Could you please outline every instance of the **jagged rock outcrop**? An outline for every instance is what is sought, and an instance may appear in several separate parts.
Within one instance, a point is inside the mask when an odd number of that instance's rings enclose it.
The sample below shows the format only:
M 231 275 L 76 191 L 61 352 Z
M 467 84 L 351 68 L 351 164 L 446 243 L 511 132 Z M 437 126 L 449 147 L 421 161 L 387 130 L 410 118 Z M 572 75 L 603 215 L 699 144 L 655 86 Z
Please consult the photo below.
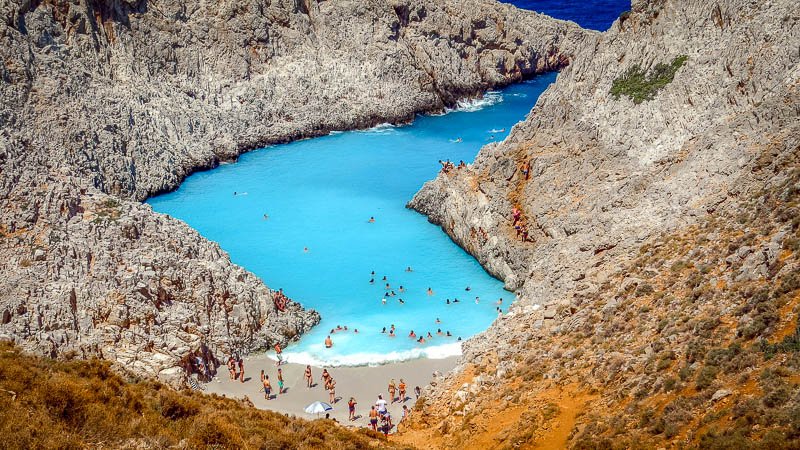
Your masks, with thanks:
M 214 2 L 139 0 L 0 0 L 0 255 L 6 263 L 0 276 L 1 333 L 20 342 L 23 347 L 54 355 L 104 356 L 146 375 L 176 376 L 178 362 L 195 353 L 207 358 L 237 349 L 248 351 L 297 336 L 315 323 L 318 316 L 292 305 L 286 313 L 275 312 L 271 292 L 251 275 L 232 265 L 225 254 L 180 222 L 155 214 L 135 201 L 175 188 L 190 172 L 212 167 L 260 145 L 381 123 L 411 120 L 416 112 L 439 110 L 460 98 L 540 72 L 564 67 L 579 42 L 594 34 L 571 24 L 489 1 L 427 0 L 358 1 L 260 0 Z
M 792 179 L 800 149 L 800 53 L 800 19 L 796 2 L 788 0 L 757 4 L 739 0 L 713 1 L 639 1 L 605 33 L 588 39 L 554 84 L 543 94 L 527 121 L 516 126 L 504 142 L 484 147 L 471 167 L 441 174 L 423 187 L 408 206 L 425 213 L 519 296 L 509 315 L 497 321 L 488 331 L 466 342 L 462 368 L 430 393 L 436 404 L 426 409 L 426 425 L 446 430 L 486 430 L 475 416 L 482 395 L 470 395 L 471 400 L 458 400 L 467 371 L 484 381 L 475 386 L 486 397 L 517 381 L 519 371 L 557 365 L 560 369 L 533 375 L 565 385 L 558 377 L 581 373 L 568 381 L 582 384 L 583 392 L 604 389 L 604 357 L 593 359 L 586 353 L 603 342 L 606 358 L 618 361 L 613 373 L 634 371 L 634 361 L 651 336 L 639 328 L 625 327 L 626 319 L 614 320 L 625 297 L 644 281 L 624 276 L 644 243 L 700 222 L 712 228 L 732 219 L 744 200 L 763 195 L 765 202 L 790 195 L 780 206 L 792 211 L 791 184 L 778 190 L 772 186 Z M 786 232 L 763 251 L 743 252 L 736 272 L 719 276 L 720 286 L 777 276 L 768 268 L 780 252 Z M 626 75 L 639 70 L 652 75 L 669 66 L 679 68 L 650 101 L 634 102 L 636 95 L 615 97 L 610 91 L 615 84 L 632 93 L 641 86 L 626 85 Z M 602 399 L 591 411 L 604 414 L 628 399 L 624 388 Z M 512 215 L 516 207 L 531 239 L 524 243 L 515 230 Z M 692 305 L 660 304 L 658 314 L 689 312 Z M 680 354 L 679 339 L 661 345 Z M 462 424 L 450 414 L 453 410 L 465 412 Z M 602 324 L 585 319 L 593 314 L 602 317 Z M 549 382 L 526 384 L 535 391 Z M 588 343 L 592 332 L 605 337 Z M 654 287 L 636 293 L 649 297 Z M 777 225 L 764 231 L 769 238 Z M 771 339 L 772 327 L 762 337 Z M 489 378 L 491 388 L 480 387 Z

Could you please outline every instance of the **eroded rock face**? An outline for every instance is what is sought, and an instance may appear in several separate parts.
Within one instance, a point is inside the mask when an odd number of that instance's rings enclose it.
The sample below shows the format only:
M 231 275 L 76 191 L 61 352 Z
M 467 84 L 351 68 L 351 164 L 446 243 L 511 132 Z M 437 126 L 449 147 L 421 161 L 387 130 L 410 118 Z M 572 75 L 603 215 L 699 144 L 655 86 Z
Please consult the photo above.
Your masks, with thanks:
M 441 175 L 426 184 L 408 205 L 425 214 L 519 295 L 516 304 L 486 332 L 466 342 L 462 368 L 472 365 L 484 368 L 484 376 L 523 368 L 518 357 L 546 336 L 580 336 L 581 299 L 602 292 L 607 301 L 601 313 L 613 317 L 618 300 L 607 293 L 636 287 L 642 280 L 625 280 L 618 287 L 605 284 L 636 258 L 639 247 L 652 237 L 705 220 L 723 208 L 736 209 L 742 199 L 754 196 L 781 180 L 797 166 L 769 166 L 775 161 L 796 161 L 800 132 L 800 54 L 796 51 L 800 36 L 797 3 L 790 0 L 756 3 L 738 0 L 714 1 L 634 2 L 632 13 L 617 21 L 607 33 L 588 39 L 554 84 L 543 94 L 529 119 L 515 127 L 506 141 L 484 147 L 471 167 Z M 610 94 L 611 84 L 635 64 L 647 70 L 659 63 L 668 64 L 683 54 L 688 57 L 673 79 L 652 100 L 636 104 L 624 95 L 617 100 Z M 427 409 L 429 427 L 448 421 L 452 410 L 471 408 L 450 399 L 460 388 L 463 376 L 457 372 L 431 391 L 437 406 Z M 768 274 L 770 255 L 777 255 L 779 245 L 763 250 L 746 249 L 731 257 L 743 262 L 730 281 L 763 280 Z M 619 361 L 631 361 L 643 343 L 630 331 L 624 345 L 615 346 Z M 517 207 L 530 232 L 531 242 L 521 242 L 512 225 L 512 209 Z M 584 383 L 602 386 L 602 368 L 598 363 Z M 533 368 L 546 363 L 548 356 L 523 362 Z M 527 160 L 531 164 L 528 178 L 520 170 Z M 559 376 L 555 373 L 544 373 L 545 380 Z
M 419 111 L 435 111 L 487 88 L 515 81 L 534 73 L 564 67 L 580 41 L 594 35 L 574 25 L 488 1 L 267 1 L 49 0 L 38 2 L 11 0 L 0 3 L 0 239 L 0 256 L 4 261 L 0 282 L 0 333 L 20 342 L 24 347 L 52 355 L 101 355 L 141 374 L 174 379 L 190 355 L 210 360 L 230 351 L 246 351 L 289 340 L 315 324 L 319 316 L 292 303 L 285 313 L 275 311 L 271 291 L 252 275 L 231 264 L 226 254 L 181 222 L 156 214 L 136 201 L 174 188 L 192 171 L 212 167 L 256 146 L 391 121 L 408 121 Z

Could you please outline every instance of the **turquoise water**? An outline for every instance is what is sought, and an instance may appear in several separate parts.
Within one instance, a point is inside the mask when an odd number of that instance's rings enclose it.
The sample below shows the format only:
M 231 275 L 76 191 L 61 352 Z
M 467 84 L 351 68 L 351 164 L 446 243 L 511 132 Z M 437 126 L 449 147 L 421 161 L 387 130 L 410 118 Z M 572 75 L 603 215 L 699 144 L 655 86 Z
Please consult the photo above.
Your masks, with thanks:
M 502 289 L 502 283 L 488 275 L 476 261 L 451 241 L 444 232 L 421 215 L 404 207 L 424 182 L 436 176 L 440 159 L 471 162 L 483 144 L 504 138 L 512 126 L 526 116 L 543 90 L 556 79 L 553 73 L 488 94 L 481 100 L 460 105 L 459 109 L 440 116 L 419 116 L 412 125 L 398 127 L 387 125 L 364 131 L 347 132 L 265 148 L 242 155 L 238 162 L 189 176 L 178 190 L 148 200 L 154 210 L 181 219 L 227 251 L 233 261 L 259 276 L 272 289 L 283 288 L 289 297 L 321 313 L 323 322 L 284 351 L 291 362 L 325 365 L 364 365 L 422 357 L 436 358 L 460 353 L 459 337 L 465 339 L 487 328 L 498 315 L 495 302 L 502 297 L 504 312 L 514 295 Z M 324 349 L 323 340 L 336 325 L 347 326 L 350 331 L 333 333 L 334 348 Z M 407 337 L 411 329 L 418 334 L 431 332 L 434 337 L 422 345 Z M 380 331 L 395 324 L 398 337 L 391 338 Z M 397 296 L 383 298 L 386 293 L 384 275 Z M 452 337 L 436 335 L 438 329 L 451 332 Z M 447 298 L 461 302 L 446 305 Z M 372 270 L 376 282 L 370 283 Z

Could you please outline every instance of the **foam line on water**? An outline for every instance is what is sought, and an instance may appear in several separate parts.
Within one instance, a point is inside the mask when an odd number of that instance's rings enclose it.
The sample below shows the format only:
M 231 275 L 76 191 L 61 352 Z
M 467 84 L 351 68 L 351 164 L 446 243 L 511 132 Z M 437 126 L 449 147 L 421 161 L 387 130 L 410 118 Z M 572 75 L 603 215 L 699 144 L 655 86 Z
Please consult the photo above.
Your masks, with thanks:
M 503 96 L 501 92 L 497 91 L 488 91 L 482 98 L 463 100 L 458 101 L 456 108 L 446 109 L 446 112 L 462 111 L 467 112 L 474 112 L 499 103 L 503 102 Z
M 321 357 L 306 351 L 295 352 L 287 351 L 283 353 L 285 362 L 310 365 L 317 367 L 367 366 L 374 366 L 423 358 L 434 359 L 442 359 L 462 354 L 461 342 L 455 342 L 436 346 L 414 348 L 409 350 L 380 353 L 367 352 L 344 355 L 332 355 L 328 357 Z M 269 354 L 267 358 L 278 361 L 274 354 Z

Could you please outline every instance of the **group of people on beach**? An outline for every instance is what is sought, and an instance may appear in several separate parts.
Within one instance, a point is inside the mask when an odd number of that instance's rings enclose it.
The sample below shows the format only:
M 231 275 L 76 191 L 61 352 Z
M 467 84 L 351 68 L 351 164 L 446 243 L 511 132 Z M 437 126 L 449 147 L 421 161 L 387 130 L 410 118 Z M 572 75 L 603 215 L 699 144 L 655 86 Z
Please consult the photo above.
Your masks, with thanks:
M 245 381 L 244 376 L 244 362 L 242 358 L 234 354 L 229 356 L 226 364 L 229 371 L 231 381 L 232 380 L 239 380 L 243 383 Z

